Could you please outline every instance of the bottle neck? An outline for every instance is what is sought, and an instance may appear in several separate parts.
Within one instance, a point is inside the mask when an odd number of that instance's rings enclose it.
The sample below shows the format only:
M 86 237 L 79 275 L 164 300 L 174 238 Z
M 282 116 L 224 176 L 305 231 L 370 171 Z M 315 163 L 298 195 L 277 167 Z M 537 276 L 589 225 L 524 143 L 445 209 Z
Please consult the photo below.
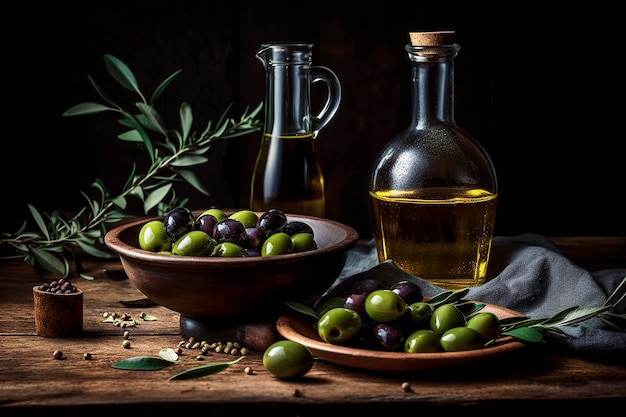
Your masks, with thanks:
M 433 47 L 418 47 L 407 45 L 406 50 L 411 61 L 412 101 L 413 114 L 411 124 L 415 127 L 438 124 L 454 125 L 454 60 L 460 48 L 457 44 Z

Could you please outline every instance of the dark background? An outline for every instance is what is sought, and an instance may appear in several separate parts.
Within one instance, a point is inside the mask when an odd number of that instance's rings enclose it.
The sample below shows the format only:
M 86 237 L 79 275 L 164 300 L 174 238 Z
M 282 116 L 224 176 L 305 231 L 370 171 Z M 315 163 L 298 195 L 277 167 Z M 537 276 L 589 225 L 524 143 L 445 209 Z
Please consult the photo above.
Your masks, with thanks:
M 495 233 L 502 236 L 534 231 L 546 235 L 626 235 L 623 204 L 624 186 L 624 158 L 617 99 L 623 87 L 619 77 L 618 10 L 478 10 L 434 9 L 417 2 L 369 1 L 203 1 L 138 1 L 89 3 L 85 2 L 55 2 L 55 7 L 12 6 L 10 17 L 9 50 L 5 87 L 11 90 L 3 108 L 10 108 L 11 130 L 4 133 L 1 194 L 3 202 L 0 231 L 13 232 L 24 219 L 30 219 L 27 203 L 47 212 L 56 209 L 74 211 L 86 205 L 80 191 L 91 191 L 91 182 L 100 177 L 114 195 L 127 179 L 133 161 L 145 164 L 145 157 L 131 144 L 116 139 L 123 130 L 113 113 L 62 118 L 64 110 L 83 101 L 101 101 L 87 80 L 90 73 L 110 96 L 123 103 L 136 98 L 110 79 L 101 57 L 107 53 L 117 56 L 131 67 L 143 92 L 149 95 L 161 81 L 178 69 L 184 70 L 159 101 L 157 109 L 169 126 L 176 127 L 180 103 L 189 102 L 194 112 L 195 129 L 200 130 L 233 103 L 232 117 L 238 117 L 247 106 L 254 107 L 264 99 L 265 73 L 255 54 L 260 44 L 273 41 L 304 41 L 314 43 L 313 64 L 331 67 L 342 81 L 343 99 L 336 117 L 319 134 L 316 144 L 327 185 L 328 217 L 353 226 L 364 237 L 371 235 L 367 192 L 372 165 L 381 147 L 410 123 L 410 65 L 404 49 L 410 30 L 455 29 L 461 50 L 456 62 L 456 122 L 479 141 L 492 157 L 498 176 L 500 197 Z M 210 198 L 183 186 L 178 193 L 190 197 L 190 208 L 247 207 L 252 169 L 261 133 L 217 143 L 209 152 L 210 162 L 196 170 L 211 193 Z

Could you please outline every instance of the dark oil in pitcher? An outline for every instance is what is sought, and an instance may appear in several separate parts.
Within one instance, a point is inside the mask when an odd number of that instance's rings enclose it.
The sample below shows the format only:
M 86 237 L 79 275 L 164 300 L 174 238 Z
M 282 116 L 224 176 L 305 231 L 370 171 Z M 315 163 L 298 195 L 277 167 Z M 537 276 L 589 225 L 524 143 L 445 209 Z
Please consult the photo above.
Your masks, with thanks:
M 265 133 L 263 136 L 254 172 L 251 200 L 251 206 L 254 210 L 265 211 L 271 208 L 276 208 L 288 213 L 300 213 L 320 217 L 325 217 L 325 201 L 324 178 L 315 151 L 313 134 L 286 136 L 275 136 Z
M 484 284 L 490 252 L 497 201 L 497 196 L 489 191 L 477 189 L 432 189 L 400 193 L 392 191 L 380 191 L 370 194 L 375 217 L 386 221 L 375 224 L 375 237 L 379 259 L 392 259 L 398 267 L 416 276 L 427 277 L 430 282 L 443 288 L 458 289 Z

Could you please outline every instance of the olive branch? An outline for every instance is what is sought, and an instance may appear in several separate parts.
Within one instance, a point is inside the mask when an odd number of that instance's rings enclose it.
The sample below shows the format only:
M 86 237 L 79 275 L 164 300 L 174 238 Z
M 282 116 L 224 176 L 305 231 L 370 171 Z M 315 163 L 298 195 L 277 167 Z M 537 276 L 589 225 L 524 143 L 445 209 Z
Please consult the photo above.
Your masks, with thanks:
M 29 203 L 28 208 L 39 231 L 27 231 L 26 219 L 15 233 L 0 233 L 0 245 L 12 248 L 16 254 L 1 257 L 0 259 L 22 258 L 42 276 L 49 274 L 67 277 L 71 271 L 70 264 L 71 259 L 79 275 L 86 279 L 94 279 L 83 271 L 78 253 L 83 252 L 96 257 L 106 259 L 115 257 L 104 244 L 107 223 L 112 223 L 154 210 L 161 216 L 174 207 L 186 205 L 188 199 L 179 199 L 174 186 L 175 182 L 186 182 L 205 195 L 210 195 L 197 176 L 189 167 L 200 165 L 208 161 L 206 155 L 214 140 L 238 137 L 260 130 L 261 123 L 256 117 L 262 107 L 262 102 L 251 112 L 247 107 L 238 121 L 227 116 L 232 105 L 227 108 L 214 126 L 211 120 L 200 134 L 192 130 L 193 120 L 192 110 L 188 103 L 182 103 L 179 109 L 179 129 L 168 129 L 154 106 L 155 102 L 182 70 L 174 72 L 159 84 L 148 101 L 140 89 L 134 74 L 124 62 L 112 55 L 104 54 L 104 62 L 108 72 L 117 83 L 140 96 L 135 111 L 127 111 L 113 101 L 88 73 L 88 79 L 95 91 L 106 104 L 87 102 L 75 105 L 62 113 L 65 117 L 100 113 L 110 111 L 120 114 L 119 124 L 129 129 L 117 136 L 122 141 L 134 143 L 148 155 L 150 165 L 146 173 L 138 173 L 134 162 L 129 176 L 118 195 L 113 196 L 100 179 L 96 179 L 91 186 L 97 190 L 98 197 L 93 199 L 81 192 L 88 204 L 67 220 L 56 210 L 50 213 L 42 213 Z M 137 199 L 142 203 L 143 213 L 129 212 L 128 203 L 131 197 Z

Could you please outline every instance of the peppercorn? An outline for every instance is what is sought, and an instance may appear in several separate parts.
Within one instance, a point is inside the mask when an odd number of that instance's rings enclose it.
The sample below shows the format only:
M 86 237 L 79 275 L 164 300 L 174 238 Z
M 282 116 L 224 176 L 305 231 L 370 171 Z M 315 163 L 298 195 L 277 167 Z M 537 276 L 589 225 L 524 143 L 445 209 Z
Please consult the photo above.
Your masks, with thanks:
M 54 359 L 58 360 L 63 359 L 63 355 L 62 351 L 58 350 L 55 350 L 53 354 Z
M 63 279 L 59 279 L 59 280 L 41 284 L 38 288 L 41 291 L 58 294 L 66 294 L 75 293 L 79 290 L 68 280 Z
M 90 360 L 92 359 L 92 355 L 91 354 L 87 352 L 86 354 L 85 352 L 83 356 L 84 360 Z
M 131 348 L 131 344 L 129 340 L 124 340 L 122 344 L 122 347 L 126 349 L 130 349 Z

